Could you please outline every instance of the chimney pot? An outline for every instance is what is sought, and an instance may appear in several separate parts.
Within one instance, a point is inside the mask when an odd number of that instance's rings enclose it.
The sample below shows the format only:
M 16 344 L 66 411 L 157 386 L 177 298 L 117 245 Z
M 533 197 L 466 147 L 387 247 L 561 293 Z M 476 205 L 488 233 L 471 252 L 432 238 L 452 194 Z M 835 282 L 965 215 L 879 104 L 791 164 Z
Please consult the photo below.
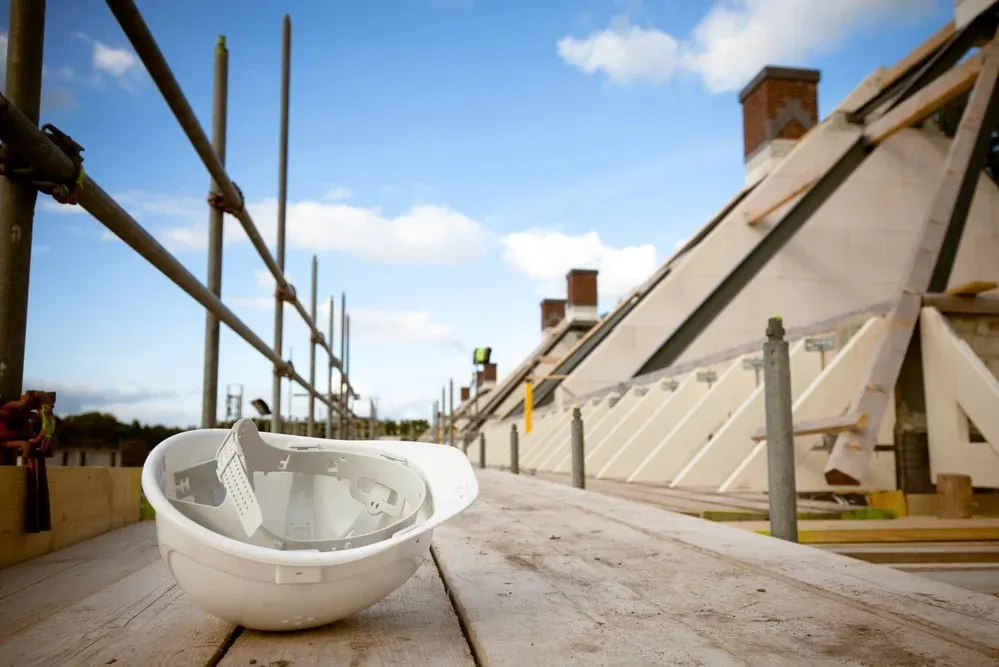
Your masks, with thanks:
M 747 182 L 752 182 L 773 169 L 777 162 L 788 154 L 798 139 L 818 123 L 818 86 L 821 76 L 819 70 L 770 66 L 765 66 L 745 87 L 738 96 L 743 109 L 744 147 Z
M 470 387 L 465 386 L 460 388 L 460 402 L 467 402 L 470 398 Z

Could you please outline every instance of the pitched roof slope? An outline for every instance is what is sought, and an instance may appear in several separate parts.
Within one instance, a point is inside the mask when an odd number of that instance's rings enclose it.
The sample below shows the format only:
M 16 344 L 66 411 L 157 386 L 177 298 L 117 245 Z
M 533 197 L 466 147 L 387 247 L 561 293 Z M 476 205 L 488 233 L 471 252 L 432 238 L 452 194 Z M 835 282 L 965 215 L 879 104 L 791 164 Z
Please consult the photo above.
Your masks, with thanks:
M 742 190 L 717 214 L 692 237 L 641 285 L 618 303 L 615 308 L 584 336 L 576 344 L 562 359 L 550 373 L 553 377 L 543 380 L 534 390 L 535 405 L 545 405 L 550 401 L 554 391 L 562 382 L 564 376 L 573 372 L 583 360 L 613 332 L 616 328 L 668 275 L 673 268 L 694 248 L 698 246 L 715 228 L 722 219 L 754 189 L 755 185 Z M 523 399 L 508 411 L 503 417 L 523 413 Z
M 862 139 L 864 126 L 845 122 L 884 106 L 890 95 L 914 92 L 958 61 L 953 54 L 973 46 L 967 30 L 956 35 L 950 23 L 891 69 L 880 68 L 847 97 L 837 110 L 799 141 L 790 155 L 750 192 L 744 191 L 685 248 L 646 283 L 643 298 L 626 300 L 565 358 L 554 374 L 562 376 L 541 384 L 535 392 L 535 406 L 551 401 L 559 384 L 572 396 L 589 393 L 637 375 L 705 355 L 729 345 L 756 338 L 767 317 L 778 311 L 795 324 L 804 324 L 888 298 L 896 288 L 903 268 L 893 257 L 904 257 L 914 242 L 917 224 L 944 158 L 949 142 L 931 130 L 904 130 L 870 152 Z M 987 213 L 996 190 L 994 182 L 982 180 L 968 229 L 991 248 L 995 238 Z M 969 241 L 965 242 L 951 281 L 956 284 L 969 276 L 981 278 L 994 272 L 970 255 Z M 511 414 L 523 412 L 522 401 Z

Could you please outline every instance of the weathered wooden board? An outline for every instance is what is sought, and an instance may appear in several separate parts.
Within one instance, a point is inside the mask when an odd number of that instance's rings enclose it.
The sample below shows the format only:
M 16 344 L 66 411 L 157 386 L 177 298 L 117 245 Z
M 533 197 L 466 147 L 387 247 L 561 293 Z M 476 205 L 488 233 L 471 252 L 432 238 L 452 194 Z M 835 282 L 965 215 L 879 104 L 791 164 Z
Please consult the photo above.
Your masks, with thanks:
M 691 516 L 704 516 L 711 513 L 742 512 L 751 515 L 768 515 L 769 505 L 765 497 L 752 498 L 682 489 L 673 489 L 645 484 L 603 479 L 586 479 L 586 488 L 589 490 L 644 502 L 662 507 L 668 510 Z M 843 511 L 843 507 L 831 502 L 800 500 L 799 511 L 814 513 L 827 513 L 831 516 L 836 515 Z M 533 475 L 539 479 L 565 484 L 571 484 L 571 475 L 542 472 L 537 472 Z
M 119 579 L 82 599 L 48 615 L 4 640 L 0 652 L 0 665 L 47 667 L 53 665 L 87 666 L 112 664 L 133 665 L 206 665 L 221 652 L 234 628 L 200 610 L 182 593 L 164 564 L 157 561 Z M 108 553 L 103 559 L 113 568 L 116 554 Z
M 999 659 L 999 599 L 960 590 L 939 582 L 665 511 L 649 505 L 494 471 L 482 471 L 480 499 L 469 511 L 435 531 L 434 548 L 444 582 L 431 562 L 395 594 L 356 617 L 328 627 L 291 634 L 243 632 L 202 612 L 181 593 L 157 555 L 152 523 L 135 525 L 0 572 L 0 667 L 11 665 L 391 665 L 464 666 L 742 664 L 803 665 L 990 665 Z M 468 640 L 445 592 L 446 587 L 456 603 Z
M 152 521 L 132 525 L 16 565 L 0 570 L 0 643 L 4 643 L 11 636 L 61 610 L 82 600 L 121 579 L 159 560 L 159 553 Z
M 244 631 L 225 655 L 220 667 L 240 667 L 248 665 L 284 665 L 324 667 L 338 665 L 355 667 L 396 665 L 410 667 L 473 667 L 474 661 L 434 563 L 424 564 L 412 579 L 389 597 L 353 618 L 321 628 L 293 633 L 267 633 Z
M 986 541 L 999 540 L 999 519 L 993 518 L 959 519 L 939 519 L 932 517 L 906 517 L 892 520 L 864 520 L 852 521 L 804 520 L 798 522 L 799 543 L 806 544 L 884 543 Z M 768 522 L 744 521 L 732 522 L 732 526 L 746 530 L 765 533 L 770 527 Z
M 114 468 L 49 466 L 47 472 L 49 481 L 52 531 L 25 535 L 22 531 L 25 511 L 25 468 L 10 466 L 0 466 L 0 569 L 80 542 L 136 522 L 140 513 L 140 468 Z
M 999 600 L 899 572 L 621 499 L 494 471 L 480 473 L 481 497 L 471 509 L 437 530 L 433 542 L 442 574 L 462 617 L 475 654 L 482 665 L 629 665 L 683 664 L 858 665 L 992 665 L 999 656 Z

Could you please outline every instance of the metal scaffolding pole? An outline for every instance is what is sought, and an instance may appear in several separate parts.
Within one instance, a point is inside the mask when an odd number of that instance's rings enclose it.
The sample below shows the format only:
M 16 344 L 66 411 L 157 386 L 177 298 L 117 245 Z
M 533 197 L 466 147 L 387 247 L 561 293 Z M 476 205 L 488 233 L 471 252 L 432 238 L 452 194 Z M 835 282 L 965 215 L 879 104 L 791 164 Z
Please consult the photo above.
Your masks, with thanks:
M 290 17 L 286 14 L 283 19 L 282 32 L 282 64 L 280 122 L 279 169 L 277 213 L 277 231 L 276 250 L 278 270 L 284 281 L 285 267 L 285 251 L 288 151 L 289 100 L 290 84 L 290 52 L 291 30 Z M 291 296 L 279 279 L 275 295 L 274 332 L 274 351 L 280 357 L 283 353 L 283 309 L 285 300 Z M 274 417 L 272 421 L 272 432 L 278 433 L 282 432 L 280 409 L 282 380 L 279 369 L 275 366 L 273 381 L 273 393 Z
M 441 418 L 441 429 L 439 433 L 439 444 L 445 444 L 447 441 L 447 430 L 448 423 L 446 409 L 447 411 L 446 394 L 446 389 L 442 385 L 441 392 L 440 406 Z
M 84 176 L 79 194 L 79 204 L 118 237 L 205 308 L 212 312 L 238 335 L 305 389 L 314 392 L 318 391 L 312 386 L 244 323 L 205 286 L 107 194 L 101 187 L 88 176 Z M 60 182 L 72 182 L 76 176 L 77 169 L 71 158 L 4 96 L 0 93 L 0 138 L 9 150 L 33 168 Z M 321 393 L 321 401 L 330 405 L 330 399 Z M 333 401 L 336 410 L 341 411 L 340 403 Z
M 334 339 L 334 318 L 335 300 L 331 295 L 329 301 L 328 339 L 331 347 Z M 328 355 L 328 379 L 326 388 L 329 394 L 330 399 L 333 400 L 333 373 L 334 371 L 333 356 L 330 352 Z M 328 406 L 326 422 L 326 438 L 329 439 L 333 438 L 333 410 Z
M 447 442 L 449 446 L 454 446 L 454 382 L 452 377 L 449 381 L 449 395 L 448 412 L 449 414 L 447 424 L 448 422 L 448 435 Z
M 350 365 L 351 319 L 348 313 L 345 319 L 345 344 L 346 346 L 344 356 L 344 375 L 349 378 Z M 345 395 L 345 414 L 348 424 L 348 439 L 354 439 L 356 436 L 354 429 L 355 421 L 351 403 L 352 394 L 348 391 Z
M 206 323 L 203 383 L 202 428 L 214 428 L 217 423 L 217 411 L 220 325 L 217 317 L 207 310 L 205 315 Z M 222 164 L 225 162 L 227 125 L 228 55 L 224 36 L 219 36 L 214 55 L 214 81 L 212 131 L 212 145 Z M 223 250 L 223 210 L 214 204 L 210 207 L 209 226 L 207 287 L 217 297 L 221 297 Z M 214 197 L 219 192 L 217 183 L 212 179 L 209 190 Z
M 222 163 L 210 144 L 193 111 L 136 5 L 134 0 L 105 0 L 114 16 L 207 169 L 218 185 L 227 203 L 233 210 L 233 215 L 239 220 L 249 239 L 276 281 L 278 288 L 288 295 L 288 301 L 296 310 L 313 333 L 320 333 L 316 325 L 284 276 L 283 269 L 271 254 L 244 205 L 244 197 L 228 175 Z M 290 19 L 285 17 L 290 40 Z M 333 354 L 332 347 L 327 347 L 327 352 Z M 350 389 L 349 377 L 344 381 Z M 339 369 L 341 360 L 337 359 L 336 364 Z
M 317 290 L 318 268 L 318 259 L 314 254 L 312 260 L 311 285 L 311 315 L 314 321 L 317 316 Z M 316 346 L 319 341 L 317 336 L 312 334 L 309 347 L 310 351 L 310 383 L 315 385 L 316 371 Z M 314 431 L 315 397 L 310 395 L 308 401 L 308 414 L 306 431 L 307 437 L 313 437 Z
M 432 407 L 433 411 L 432 416 L 432 423 L 431 428 L 433 429 L 433 433 L 432 437 L 434 442 L 439 442 L 440 436 L 440 412 L 437 399 L 435 400 Z
M 37 189 L 30 182 L 2 177 L 0 181 L 0 401 L 15 400 L 21 396 L 22 390 L 29 289 L 31 250 Z M 25 120 L 37 130 L 40 110 L 46 0 L 12 0 L 9 11 L 8 42 L 6 69 L 6 92 L 11 103 L 19 107 Z M 25 157 L 7 146 L 3 153 L 4 158 Z
M 346 297 L 345 292 L 341 292 L 341 309 L 340 314 L 341 320 L 340 337 L 340 359 L 346 359 L 346 349 L 347 334 L 346 321 Z M 341 403 L 345 408 L 347 404 L 346 397 L 346 389 L 343 370 L 341 365 L 339 399 Z M 344 412 L 340 412 L 338 435 L 339 439 L 347 439 L 345 435 L 345 424 L 346 424 Z

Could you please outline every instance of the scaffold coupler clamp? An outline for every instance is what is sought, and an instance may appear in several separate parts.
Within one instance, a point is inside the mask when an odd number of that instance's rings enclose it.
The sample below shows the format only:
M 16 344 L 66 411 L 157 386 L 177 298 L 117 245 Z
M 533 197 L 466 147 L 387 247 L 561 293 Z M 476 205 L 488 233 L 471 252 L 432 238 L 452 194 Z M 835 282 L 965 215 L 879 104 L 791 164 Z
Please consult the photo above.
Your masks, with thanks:
M 223 194 L 214 190 L 210 191 L 207 197 L 207 203 L 213 208 L 229 214 L 235 216 L 244 209 L 245 201 L 242 191 L 234 181 L 232 184 L 238 194 L 239 200 L 235 205 L 227 201 Z
M 27 181 L 40 192 L 50 196 L 60 204 L 76 205 L 85 180 L 84 159 L 82 154 L 85 149 L 68 135 L 51 124 L 45 124 L 41 128 L 44 135 L 65 155 L 70 159 L 75 167 L 71 178 L 65 179 L 41 172 L 29 166 L 21 159 L 15 156 L 7 155 L 0 158 L 0 174 L 8 178 Z
M 293 363 L 290 361 L 285 361 L 281 364 L 276 364 L 274 368 L 274 373 L 275 375 L 289 379 L 293 379 L 294 373 L 295 373 Z

